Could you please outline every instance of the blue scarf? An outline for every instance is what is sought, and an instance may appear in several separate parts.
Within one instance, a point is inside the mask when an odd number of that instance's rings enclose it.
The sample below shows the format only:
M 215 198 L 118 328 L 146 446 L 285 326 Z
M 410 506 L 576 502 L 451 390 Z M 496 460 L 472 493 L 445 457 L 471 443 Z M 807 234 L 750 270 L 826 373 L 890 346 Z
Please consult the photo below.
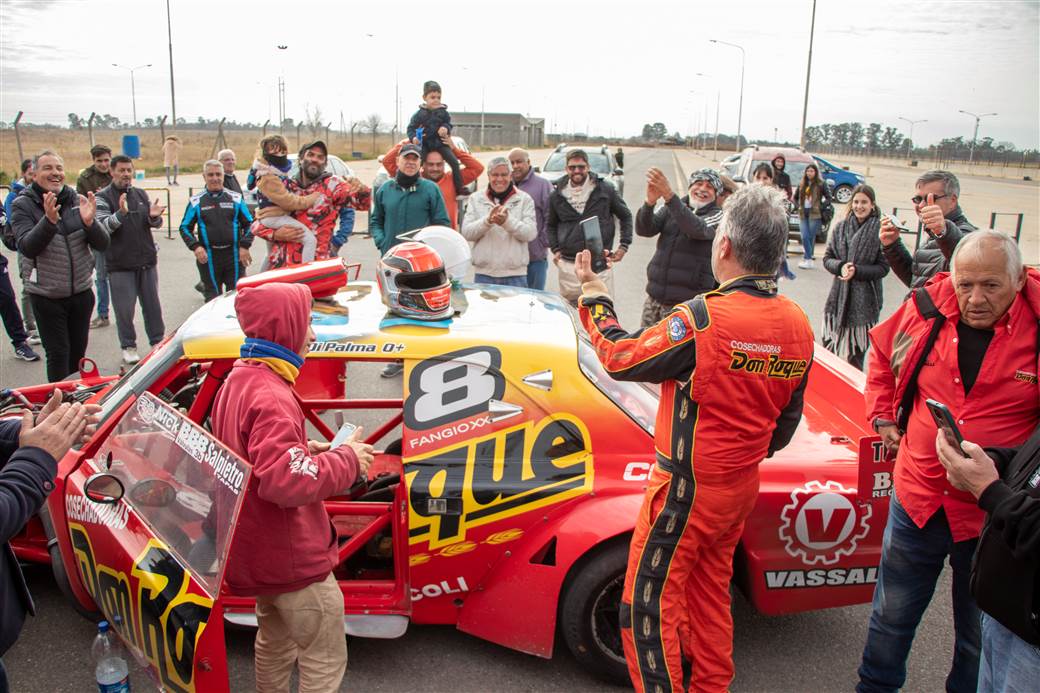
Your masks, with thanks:
M 304 358 L 282 345 L 263 339 L 247 337 L 240 349 L 240 357 L 244 359 L 252 359 L 266 364 L 276 373 L 291 383 L 294 382 L 304 362 Z

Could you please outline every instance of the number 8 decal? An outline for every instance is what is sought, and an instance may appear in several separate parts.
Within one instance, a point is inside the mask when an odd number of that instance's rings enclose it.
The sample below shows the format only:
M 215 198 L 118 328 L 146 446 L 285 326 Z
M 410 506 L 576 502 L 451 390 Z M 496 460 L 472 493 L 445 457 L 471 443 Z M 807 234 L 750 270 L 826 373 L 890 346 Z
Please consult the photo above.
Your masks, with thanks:
M 404 423 L 410 430 L 423 430 L 487 411 L 489 399 L 502 399 L 505 389 L 505 381 L 501 374 L 501 353 L 497 348 L 485 346 L 450 352 L 418 363 L 411 371 L 408 383 L 408 396 L 404 405 Z

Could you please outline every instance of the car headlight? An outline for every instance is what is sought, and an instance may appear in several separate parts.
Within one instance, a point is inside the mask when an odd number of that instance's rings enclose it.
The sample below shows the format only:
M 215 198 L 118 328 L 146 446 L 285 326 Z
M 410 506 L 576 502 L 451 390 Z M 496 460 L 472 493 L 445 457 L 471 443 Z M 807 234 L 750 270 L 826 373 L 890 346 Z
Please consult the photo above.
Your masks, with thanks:
M 861 175 L 857 174 L 856 173 L 856 178 L 858 182 L 863 183 L 865 182 L 865 177 Z

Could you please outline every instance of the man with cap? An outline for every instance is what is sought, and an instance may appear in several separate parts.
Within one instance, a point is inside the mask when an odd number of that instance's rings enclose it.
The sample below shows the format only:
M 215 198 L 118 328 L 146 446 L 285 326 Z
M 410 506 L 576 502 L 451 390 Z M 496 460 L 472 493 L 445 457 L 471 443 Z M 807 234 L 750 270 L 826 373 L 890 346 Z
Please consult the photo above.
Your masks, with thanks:
M 677 305 L 718 286 L 711 267 L 712 244 L 723 213 L 717 201 L 724 187 L 720 177 L 713 169 L 702 169 L 691 173 L 688 194 L 680 199 L 673 191 L 667 178 L 660 169 L 650 167 L 647 173 L 646 200 L 636 214 L 636 235 L 649 238 L 657 236 L 656 251 L 647 267 L 647 295 L 641 321 L 644 328 L 659 322 Z M 663 203 L 654 211 L 659 201 Z
M 456 188 L 455 177 L 446 173 L 446 160 L 441 151 L 434 149 L 429 150 L 422 156 L 420 173 L 422 177 L 437 184 L 443 196 L 447 215 L 452 222 L 449 226 L 457 228 L 461 225 L 461 216 L 458 204 L 458 197 L 466 192 L 465 186 L 475 182 L 485 170 L 483 165 L 476 158 L 455 146 L 450 136 L 443 137 L 444 147 L 449 148 L 462 167 L 459 174 L 463 188 Z M 384 155 L 383 164 L 389 176 L 394 177 L 398 171 L 396 162 L 401 149 L 404 145 L 408 144 L 408 140 L 404 140 L 392 148 Z
M 315 261 L 338 255 L 340 248 L 346 243 L 354 225 L 354 210 L 368 211 L 371 199 L 371 190 L 355 177 L 343 179 L 326 171 L 328 149 L 324 141 L 318 140 L 304 145 L 299 152 L 299 170 L 295 177 L 288 179 L 286 188 L 292 193 L 302 195 L 320 192 L 322 199 L 307 209 L 294 213 L 295 218 L 308 226 L 316 236 Z M 258 218 L 251 230 L 253 235 L 271 242 L 268 263 L 268 269 L 301 263 L 303 230 L 288 226 L 275 229 L 267 227 Z M 333 234 L 337 219 L 339 219 L 339 229 Z
M 213 435 L 248 462 L 253 470 L 237 522 L 239 531 L 230 552 L 225 580 L 231 594 L 256 597 L 257 632 L 255 642 L 256 691 L 288 691 L 294 663 L 299 667 L 299 690 L 338 692 L 348 661 L 343 626 L 344 598 L 332 571 L 338 563 L 337 533 L 324 506 L 324 500 L 352 486 L 372 462 L 372 446 L 362 442 L 360 427 L 340 446 L 332 450 L 329 443 L 308 440 L 305 416 L 292 387 L 315 336 L 310 326 L 312 296 L 307 286 L 277 283 L 241 289 L 235 299 L 235 312 L 245 337 L 240 354 L 216 397 L 211 419 Z

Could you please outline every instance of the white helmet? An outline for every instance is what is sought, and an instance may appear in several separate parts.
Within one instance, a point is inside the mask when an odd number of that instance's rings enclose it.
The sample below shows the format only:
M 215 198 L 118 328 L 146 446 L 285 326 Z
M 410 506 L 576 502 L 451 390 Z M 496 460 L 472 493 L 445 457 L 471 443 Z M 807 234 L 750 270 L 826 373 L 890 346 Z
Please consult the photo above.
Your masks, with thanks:
M 471 269 L 471 251 L 469 243 L 453 228 L 442 226 L 427 226 L 416 231 L 401 235 L 429 245 L 436 250 L 442 259 L 449 279 L 461 281 L 465 279 Z

